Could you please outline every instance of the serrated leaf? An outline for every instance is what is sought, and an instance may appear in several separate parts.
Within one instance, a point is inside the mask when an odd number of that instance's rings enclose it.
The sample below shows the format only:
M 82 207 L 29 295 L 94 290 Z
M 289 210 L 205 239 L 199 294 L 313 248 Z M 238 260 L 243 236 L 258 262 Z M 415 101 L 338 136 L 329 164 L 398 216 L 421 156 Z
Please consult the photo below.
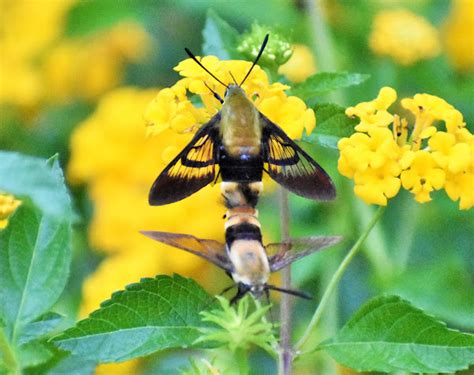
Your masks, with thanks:
M 470 365 L 474 364 L 474 335 L 448 329 L 444 324 L 396 296 L 376 297 L 363 306 L 338 333 L 335 337 L 320 344 L 318 349 L 324 349 L 338 362 L 357 371 L 380 371 L 387 372 L 399 370 L 421 373 L 430 372 L 452 372 L 465 369 Z
M 290 89 L 290 94 L 298 97 L 303 100 L 307 100 L 319 95 L 327 93 L 331 91 L 352 86 L 358 85 L 367 80 L 370 76 L 366 74 L 342 72 L 322 72 L 312 75 L 303 82 L 295 85 Z
M 158 276 L 153 279 L 144 279 L 138 283 L 127 286 L 125 290 L 113 294 L 110 300 L 104 302 L 99 310 L 92 313 L 88 318 L 81 321 L 74 327 L 69 329 L 54 340 L 58 347 L 84 359 L 100 362 L 116 362 L 147 355 L 160 350 L 172 348 L 205 347 L 203 343 L 194 343 L 200 335 L 199 330 L 210 325 L 201 321 L 199 313 L 204 310 L 215 308 L 215 300 L 211 297 L 193 280 L 174 275 L 173 277 L 167 276 Z
M 51 333 L 61 324 L 64 319 L 62 315 L 50 312 L 41 316 L 34 321 L 29 323 L 24 327 L 22 331 L 22 335 L 19 341 L 20 345 L 26 343 L 35 339 L 41 338 Z
M 49 310 L 58 299 L 64 288 L 67 280 L 71 255 L 70 246 L 71 227 L 69 221 L 59 221 L 43 214 L 38 209 L 23 203 L 11 217 L 7 228 L 0 232 L 0 310 L 6 325 L 6 329 L 14 343 L 20 340 L 23 327 Z
M 64 183 L 64 177 L 58 162 L 49 165 L 44 159 L 24 155 L 14 152 L 10 152 L 0 151 L 0 191 L 11 193 L 17 197 L 21 197 L 25 196 L 30 197 L 34 204 L 46 215 L 54 217 L 60 220 L 69 220 L 72 216 L 71 201 L 66 187 Z
M 303 135 L 302 141 L 319 144 L 325 147 L 333 148 L 337 149 L 337 144 L 341 137 L 348 137 L 353 134 L 355 125 L 357 124 L 357 120 L 347 117 L 345 113 L 345 108 L 335 104 L 327 103 L 323 104 L 315 105 L 314 109 L 317 120 L 317 125 L 314 131 L 308 135 Z
M 202 51 L 203 55 L 214 55 L 221 59 L 227 60 L 236 57 L 236 51 L 235 49 L 239 33 L 224 20 L 217 15 L 212 9 L 208 9 L 206 21 L 203 31 L 203 42 Z

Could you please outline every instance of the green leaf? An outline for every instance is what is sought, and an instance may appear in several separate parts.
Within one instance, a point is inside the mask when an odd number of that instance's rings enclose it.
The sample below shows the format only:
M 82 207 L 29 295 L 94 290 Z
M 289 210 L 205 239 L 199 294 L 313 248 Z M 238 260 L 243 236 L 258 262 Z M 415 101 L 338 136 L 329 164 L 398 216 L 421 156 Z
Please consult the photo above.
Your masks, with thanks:
M 29 323 L 24 327 L 22 331 L 22 335 L 19 341 L 20 345 L 26 343 L 35 339 L 42 338 L 52 332 L 63 322 L 64 318 L 62 315 L 50 312 L 43 315 L 34 321 Z
M 72 211 L 70 198 L 64 182 L 64 177 L 58 162 L 54 162 L 52 166 L 43 159 L 27 156 L 13 152 L 0 151 L 0 191 L 11 193 L 18 197 L 29 196 L 36 206 L 46 215 L 54 217 L 60 220 L 70 220 L 72 217 Z
M 380 371 L 387 372 L 399 370 L 415 372 L 452 372 L 466 368 L 474 363 L 474 335 L 448 329 L 444 324 L 396 296 L 385 296 L 375 298 L 363 306 L 338 333 L 335 337 L 322 343 L 318 348 L 327 350 L 334 359 L 345 366 L 352 368 L 358 371 Z
M 22 369 L 37 366 L 47 361 L 53 357 L 53 352 L 48 346 L 48 344 L 36 341 L 32 341 L 28 343 L 23 344 L 18 347 L 18 359 L 21 364 Z
M 212 9 L 209 9 L 203 31 L 203 44 L 202 51 L 203 55 L 214 55 L 221 59 L 227 59 L 236 58 L 237 53 L 235 49 L 239 35 L 237 31 L 224 20 L 217 15 Z
M 67 17 L 66 28 L 65 32 L 68 37 L 76 37 L 98 32 L 104 29 L 112 26 L 119 22 L 139 19 L 140 7 L 129 1 L 102 0 L 98 1 L 80 1 L 70 10 Z
M 113 294 L 110 300 L 104 302 L 99 309 L 73 327 L 54 339 L 59 348 L 69 351 L 74 355 L 90 360 L 100 362 L 116 362 L 147 355 L 160 350 L 172 348 L 205 347 L 202 343 L 194 343 L 200 335 L 200 329 L 210 326 L 202 321 L 199 314 L 202 310 L 215 308 L 217 302 L 211 297 L 193 280 L 174 275 L 173 277 L 167 276 L 158 276 L 153 279 L 143 279 L 138 283 L 127 286 L 125 290 Z
M 0 313 L 3 317 L 12 342 L 16 343 L 21 337 L 21 332 L 27 323 L 31 322 L 49 310 L 58 299 L 64 288 L 68 277 L 71 257 L 70 242 L 71 230 L 69 221 L 61 221 L 43 214 L 37 209 L 27 204 L 22 204 L 12 216 L 6 229 L 0 231 Z
M 315 129 L 311 134 L 303 136 L 302 140 L 311 143 L 316 143 L 326 147 L 337 149 L 337 144 L 340 138 L 348 137 L 354 133 L 354 127 L 359 122 L 355 119 L 349 118 L 345 113 L 345 108 L 335 104 L 326 103 L 317 105 L 314 108 L 317 121 L 317 125 Z
M 319 95 L 327 93 L 331 91 L 361 84 L 370 77 L 368 74 L 351 73 L 345 72 L 321 72 L 313 75 L 306 79 L 304 82 L 294 85 L 289 92 L 290 95 L 295 95 L 303 100 L 307 100 Z

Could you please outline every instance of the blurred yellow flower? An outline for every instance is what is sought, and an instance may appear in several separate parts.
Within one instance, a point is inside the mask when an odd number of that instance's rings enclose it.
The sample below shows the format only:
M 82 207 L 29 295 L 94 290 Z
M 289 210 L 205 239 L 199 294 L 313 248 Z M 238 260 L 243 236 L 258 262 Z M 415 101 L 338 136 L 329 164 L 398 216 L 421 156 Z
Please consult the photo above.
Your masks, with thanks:
M 145 56 L 150 41 L 147 33 L 139 24 L 131 22 L 124 22 L 98 34 L 74 39 L 64 39 L 52 49 L 45 60 L 43 68 L 45 85 L 48 89 L 46 93 L 48 101 L 64 101 L 76 96 L 89 100 L 94 99 L 108 90 L 115 87 L 120 83 L 126 63 L 130 61 L 136 61 Z
M 136 360 L 130 360 L 125 362 L 117 363 L 103 364 L 97 367 L 94 373 L 96 375 L 132 375 L 140 373 L 139 365 L 140 361 L 135 359 Z
M 97 110 L 75 129 L 71 139 L 71 158 L 68 168 L 68 178 L 73 183 L 87 183 L 94 206 L 94 212 L 89 233 L 91 245 L 109 255 L 84 284 L 81 316 L 89 313 L 113 292 L 143 277 L 175 272 L 190 276 L 200 273 L 205 265 L 203 261 L 191 255 L 152 241 L 140 234 L 139 230 L 158 230 L 190 233 L 205 238 L 222 239 L 223 233 L 222 207 L 218 187 L 208 187 L 183 201 L 160 207 L 149 207 L 148 202 L 148 192 L 154 180 L 168 162 L 163 157 L 170 146 L 181 148 L 191 139 L 192 134 L 181 135 L 171 130 L 163 131 L 159 136 L 146 138 L 142 113 L 146 106 L 156 95 L 156 91 L 125 88 L 111 92 L 100 101 Z
M 453 0 L 451 13 L 448 17 L 444 26 L 444 40 L 447 53 L 456 69 L 463 71 L 469 71 L 474 69 L 474 2 L 471 0 Z
M 383 56 L 389 56 L 401 65 L 411 65 L 421 60 L 429 59 L 437 56 L 440 52 L 440 46 L 439 37 L 437 31 L 426 19 L 407 10 L 403 9 L 397 10 L 384 10 L 377 13 L 373 21 L 372 31 L 369 38 L 369 46 L 375 54 Z
M 220 104 L 206 86 L 206 84 L 224 98 L 224 87 L 217 82 L 191 59 L 186 59 L 178 64 L 175 68 L 183 78 L 170 88 L 162 90 L 148 106 L 145 116 L 151 134 L 159 134 L 167 129 L 172 129 L 179 133 L 190 131 L 195 127 L 208 121 L 220 108 Z M 277 82 L 270 85 L 267 75 L 259 66 L 256 66 L 242 87 L 249 97 L 253 99 L 256 106 L 263 114 L 276 123 L 293 138 L 301 138 L 304 129 L 308 133 L 314 129 L 316 122 L 313 110 L 306 107 L 305 103 L 297 97 L 288 96 L 284 93 L 289 87 Z M 246 61 L 222 61 L 213 56 L 206 56 L 201 59 L 201 63 L 226 84 L 233 83 L 230 73 L 234 76 L 237 82 L 241 81 L 251 67 L 251 63 Z M 194 95 L 198 96 L 203 106 L 195 105 L 189 96 Z
M 76 0 L 51 1 L 47 3 L 40 1 L 17 0 L 19 1 L 0 0 L 1 15 L 0 30 L 0 49 L 1 53 L 0 66 L 0 103 L 5 103 L 17 105 L 24 107 L 32 107 L 40 100 L 44 89 L 42 85 L 40 72 L 37 67 L 38 60 L 45 49 L 49 47 L 59 36 L 63 30 L 67 13 Z
M 24 110 L 35 110 L 42 103 L 56 101 L 66 101 L 74 97 L 90 100 L 121 83 L 126 62 L 137 61 L 144 57 L 150 43 L 149 37 L 140 24 L 127 21 L 119 23 L 104 31 L 78 38 L 66 38 L 64 34 L 68 12 L 77 1 L 73 0 L 51 1 L 47 2 L 22 0 L 16 1 L 0 0 L 1 11 L 0 36 L 0 48 L 2 55 L 0 62 L 0 103 L 15 105 Z
M 460 200 L 460 209 L 469 209 L 474 204 L 474 137 L 466 127 L 461 113 L 443 99 L 427 94 L 417 94 L 412 98 L 404 98 L 400 104 L 414 116 L 414 124 L 410 127 L 407 119 L 391 114 L 387 109 L 396 101 L 397 95 L 393 88 L 385 87 L 380 90 L 378 97 L 372 101 L 360 103 L 346 110 L 346 115 L 359 117 L 360 123 L 355 127 L 356 131 L 351 137 L 341 139 L 338 145 L 340 152 L 338 167 L 341 174 L 355 181 L 354 192 L 367 203 L 386 205 L 388 199 L 394 197 L 401 187 L 412 192 L 419 203 L 431 201 L 430 193 L 434 190 L 444 189 L 452 200 Z M 436 126 L 442 120 L 446 131 L 438 130 Z
M 304 45 L 300 44 L 295 44 L 293 47 L 293 51 L 292 55 L 288 61 L 284 64 L 280 66 L 278 72 L 283 75 L 291 81 L 297 83 L 303 81 L 310 76 L 316 73 L 316 65 L 314 56 L 310 48 Z
M 21 203 L 21 201 L 14 198 L 14 196 L 0 192 L 0 230 L 6 227 L 8 223 L 8 218 L 17 208 Z

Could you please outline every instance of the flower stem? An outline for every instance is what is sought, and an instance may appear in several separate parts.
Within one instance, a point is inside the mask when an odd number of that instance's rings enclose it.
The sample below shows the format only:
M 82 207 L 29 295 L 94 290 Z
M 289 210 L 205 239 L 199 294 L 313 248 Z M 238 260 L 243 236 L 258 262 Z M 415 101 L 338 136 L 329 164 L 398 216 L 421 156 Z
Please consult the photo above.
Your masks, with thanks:
M 16 375 L 20 375 L 21 371 L 19 367 L 12 348 L 9 343 L 2 328 L 0 328 L 0 359 L 3 363 L 9 373 Z
M 337 287 L 339 282 L 348 266 L 360 250 L 363 243 L 385 211 L 386 206 L 380 206 L 375 213 L 367 227 L 345 257 L 337 269 L 324 293 L 320 303 L 317 308 L 308 326 L 300 340 L 299 340 L 295 346 L 296 352 L 300 351 L 303 346 L 307 341 L 311 334 L 318 324 L 325 309 L 330 301 L 330 297 Z
M 235 356 L 240 375 L 248 375 L 249 373 L 249 366 L 248 361 L 247 354 L 246 350 L 242 348 L 238 348 L 235 352 Z
M 291 300 L 289 295 L 283 293 L 281 297 L 280 312 L 280 345 L 278 369 L 278 373 L 281 375 L 287 375 L 291 374 L 292 367 L 293 353 L 291 346 L 291 333 L 292 329 L 291 324 Z M 289 210 L 288 195 L 287 191 L 282 188 L 279 189 L 280 214 L 281 239 L 285 240 L 289 238 Z M 291 288 L 291 265 L 282 270 L 282 288 Z

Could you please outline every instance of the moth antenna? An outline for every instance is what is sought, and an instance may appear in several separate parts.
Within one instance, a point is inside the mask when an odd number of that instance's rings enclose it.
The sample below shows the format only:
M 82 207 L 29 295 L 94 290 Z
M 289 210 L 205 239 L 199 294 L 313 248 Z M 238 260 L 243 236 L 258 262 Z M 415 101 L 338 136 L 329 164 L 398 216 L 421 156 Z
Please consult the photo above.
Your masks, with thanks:
M 225 84 L 212 73 L 201 63 L 191 51 L 187 48 L 185 48 L 185 51 L 191 59 L 192 59 L 202 68 L 212 77 L 221 84 L 225 87 L 227 88 L 229 87 Z
M 227 72 L 229 73 L 232 79 L 237 86 L 239 86 L 236 80 L 231 71 Z
M 203 82 L 206 87 L 212 92 L 214 97 L 222 104 L 224 101 L 220 96 L 218 93 L 213 90 L 212 89 L 206 82 Z
M 266 35 L 262 44 L 260 48 L 259 52 L 254 61 L 251 67 L 242 81 L 239 86 L 243 86 L 242 85 L 248 77 L 260 58 L 265 48 L 269 38 L 269 34 L 266 34 Z
M 272 285 L 268 285 L 267 283 L 266 288 L 267 289 L 272 290 L 296 296 L 304 299 L 311 300 L 312 298 L 313 297 L 309 294 L 308 293 L 296 290 L 280 288 Z

